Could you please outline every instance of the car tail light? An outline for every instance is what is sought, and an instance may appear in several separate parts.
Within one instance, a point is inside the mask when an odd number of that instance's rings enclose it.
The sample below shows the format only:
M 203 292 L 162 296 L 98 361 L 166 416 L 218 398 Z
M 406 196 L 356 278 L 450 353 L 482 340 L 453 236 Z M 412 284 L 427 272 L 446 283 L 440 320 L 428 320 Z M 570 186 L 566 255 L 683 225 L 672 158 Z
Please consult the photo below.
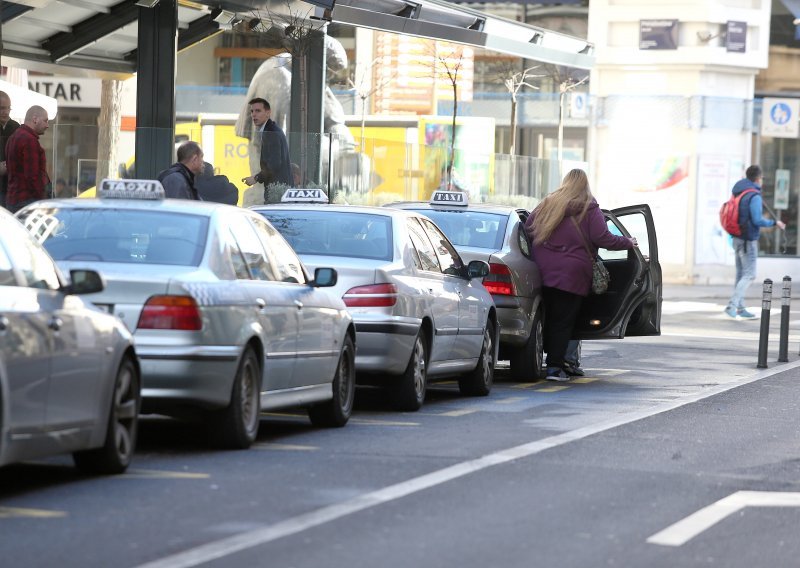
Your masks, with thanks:
M 139 329 L 163 329 L 193 331 L 202 330 L 202 320 L 199 309 L 194 299 L 188 296 L 158 295 L 149 298 L 142 310 L 137 327 Z
M 512 279 L 511 272 L 507 265 L 496 263 L 489 263 L 490 271 L 488 275 L 484 277 L 483 282 L 484 287 L 493 295 L 507 295 L 516 296 L 516 291 Z
M 353 287 L 344 294 L 343 299 L 346 306 L 351 307 L 389 307 L 395 305 L 397 300 L 397 287 L 393 284 L 385 283 L 379 284 Z

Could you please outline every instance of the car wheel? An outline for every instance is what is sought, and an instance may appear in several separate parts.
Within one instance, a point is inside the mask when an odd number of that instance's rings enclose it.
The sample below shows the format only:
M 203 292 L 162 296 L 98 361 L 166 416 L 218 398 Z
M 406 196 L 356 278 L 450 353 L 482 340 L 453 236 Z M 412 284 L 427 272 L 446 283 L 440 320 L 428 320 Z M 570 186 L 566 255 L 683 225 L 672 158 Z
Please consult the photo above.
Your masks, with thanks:
M 416 337 L 410 358 L 406 369 L 395 383 L 392 392 L 392 404 L 397 410 L 406 411 L 417 411 L 421 407 L 425 400 L 427 384 L 427 366 L 428 360 L 426 334 L 421 328 Z
M 542 308 L 538 308 L 534 316 L 530 334 L 525 344 L 515 349 L 511 354 L 510 364 L 511 370 L 511 376 L 513 380 L 526 381 L 531 379 L 536 380 L 540 380 L 544 378 L 543 368 L 544 364 L 543 327 Z
M 460 392 L 464 395 L 475 396 L 486 396 L 491 392 L 493 381 L 495 362 L 495 326 L 491 321 L 487 321 L 484 331 L 480 355 L 475 369 L 459 378 L 459 386 Z
M 251 348 L 247 348 L 242 358 L 233 384 L 231 400 L 228 406 L 220 412 L 213 426 L 212 437 L 218 446 L 230 449 L 247 449 L 256 439 L 260 421 L 260 367 L 256 356 Z
M 116 474 L 124 472 L 130 464 L 135 448 L 139 413 L 141 402 L 140 379 L 136 366 L 129 357 L 125 357 L 121 363 L 116 376 L 104 445 L 96 449 L 75 452 L 72 457 L 76 465 L 81 471 L 94 474 Z
M 313 405 L 308 408 L 308 414 L 311 421 L 315 426 L 334 427 L 341 427 L 347 423 L 352 412 L 355 395 L 355 349 L 353 340 L 350 335 L 346 335 L 332 384 L 333 396 L 331 400 L 322 404 Z

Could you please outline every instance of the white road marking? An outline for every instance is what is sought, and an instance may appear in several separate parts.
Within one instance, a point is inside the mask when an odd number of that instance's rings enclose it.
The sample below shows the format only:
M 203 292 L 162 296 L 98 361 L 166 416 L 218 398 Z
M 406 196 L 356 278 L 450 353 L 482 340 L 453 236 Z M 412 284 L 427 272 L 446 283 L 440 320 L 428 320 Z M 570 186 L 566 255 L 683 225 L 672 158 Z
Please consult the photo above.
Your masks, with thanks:
M 263 443 L 253 444 L 250 449 L 267 450 L 294 451 L 312 451 L 320 449 L 316 446 L 298 445 L 292 444 L 274 443 L 265 442 Z
M 269 526 L 218 540 L 141 565 L 135 568 L 189 568 L 224 557 L 289 536 L 294 535 L 354 513 L 392 501 L 491 467 L 534 455 L 553 448 L 672 410 L 800 366 L 800 360 L 767 370 L 672 401 L 646 409 L 632 412 L 609 420 L 503 450 L 474 459 L 466 461 L 338 503 L 287 519 Z
M 10 518 L 14 517 L 31 518 L 61 518 L 67 516 L 67 513 L 63 511 L 50 510 L 26 508 L 8 507 L 0 507 L 0 518 Z
M 460 409 L 458 410 L 454 410 L 438 414 L 438 416 L 453 417 L 459 417 L 478 412 L 478 409 Z
M 749 506 L 760 507 L 800 507 L 800 493 L 778 492 L 738 491 L 696 512 L 646 539 L 648 543 L 676 547 L 682 545 L 727 517 Z
M 145 478 L 166 479 L 206 479 L 210 477 L 210 475 L 206 473 L 199 473 L 172 471 L 153 470 L 129 469 L 126 473 L 120 476 L 114 476 L 109 479 Z

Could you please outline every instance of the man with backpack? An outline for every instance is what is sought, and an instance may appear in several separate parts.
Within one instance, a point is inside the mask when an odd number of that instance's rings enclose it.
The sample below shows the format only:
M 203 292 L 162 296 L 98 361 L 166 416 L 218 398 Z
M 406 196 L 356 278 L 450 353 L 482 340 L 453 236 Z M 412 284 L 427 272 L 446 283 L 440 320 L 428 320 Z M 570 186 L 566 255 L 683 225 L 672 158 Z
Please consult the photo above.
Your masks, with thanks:
M 744 294 L 755 278 L 760 228 L 777 225 L 782 231 L 786 226 L 781 220 L 764 219 L 762 211 L 763 204 L 761 192 L 762 171 L 759 165 L 752 165 L 746 169 L 746 177 L 736 182 L 732 189 L 732 199 L 725 205 L 731 208 L 726 220 L 724 213 L 726 208 L 724 205 L 721 215 L 723 226 L 731 235 L 735 252 L 736 276 L 734 291 L 725 310 L 726 315 L 736 319 L 750 319 L 756 316 L 744 307 Z

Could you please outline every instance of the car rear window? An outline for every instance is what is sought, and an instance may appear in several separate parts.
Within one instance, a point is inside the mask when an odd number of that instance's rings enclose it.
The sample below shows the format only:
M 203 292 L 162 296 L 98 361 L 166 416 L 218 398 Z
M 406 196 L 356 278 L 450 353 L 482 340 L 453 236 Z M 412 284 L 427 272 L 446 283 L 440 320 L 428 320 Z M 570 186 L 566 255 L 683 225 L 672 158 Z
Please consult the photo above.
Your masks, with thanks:
M 498 250 L 502 248 L 508 217 L 504 215 L 468 210 L 453 210 L 419 209 L 417 212 L 425 215 L 433 220 L 455 246 L 462 246 Z
M 354 213 L 326 211 L 274 209 L 276 210 L 259 210 L 291 245 L 298 254 L 352 257 L 380 260 L 391 260 L 393 247 L 392 242 L 391 217 L 364 213 Z
M 198 266 L 202 258 L 208 227 L 208 217 L 189 214 L 143 210 L 78 208 L 34 208 L 21 220 L 56 261 L 79 260 L 142 264 L 160 264 L 186 266 Z

